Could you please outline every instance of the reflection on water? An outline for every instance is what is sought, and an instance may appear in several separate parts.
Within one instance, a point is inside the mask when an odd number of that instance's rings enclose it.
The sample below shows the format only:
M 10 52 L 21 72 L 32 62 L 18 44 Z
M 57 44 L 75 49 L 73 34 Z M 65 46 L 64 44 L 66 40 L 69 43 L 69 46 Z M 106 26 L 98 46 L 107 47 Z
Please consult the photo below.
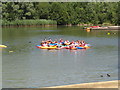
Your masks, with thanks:
M 7 45 L 9 47 L 7 48 L 2 50 L 3 54 L 3 59 L 2 63 L 3 67 L 3 88 L 36 88 L 48 86 L 64 85 L 80 83 L 92 82 L 101 81 L 105 81 L 114 80 L 118 79 L 117 73 L 118 67 L 117 60 L 118 62 L 118 31 L 112 31 L 96 30 L 92 30 L 89 32 L 80 28 L 81 27 L 64 27 L 60 26 L 58 27 L 49 27 L 45 28 L 41 27 L 31 28 L 3 28 L 3 44 Z M 45 37 L 48 38 L 52 38 L 53 40 L 61 38 L 72 41 L 73 40 L 84 40 L 93 46 L 89 49 L 85 50 L 68 50 L 64 49 L 60 50 L 45 50 L 36 48 L 35 46 L 39 44 L 41 40 L 45 39 Z M 111 76 L 112 77 L 107 77 L 106 75 L 108 72 Z M 100 75 L 104 75 L 101 78 Z M 9 51 L 13 51 L 14 52 L 9 52 Z M 109 35 L 106 33 L 110 33 Z

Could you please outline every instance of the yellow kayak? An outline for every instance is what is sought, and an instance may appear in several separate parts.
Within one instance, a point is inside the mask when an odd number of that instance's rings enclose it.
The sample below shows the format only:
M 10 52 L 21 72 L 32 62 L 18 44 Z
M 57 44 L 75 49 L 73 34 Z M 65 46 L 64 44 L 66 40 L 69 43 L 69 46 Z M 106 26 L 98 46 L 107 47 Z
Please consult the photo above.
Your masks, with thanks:
M 58 47 L 54 46 L 46 47 L 42 46 L 39 48 L 44 49 L 56 49 Z
M 8 47 L 4 45 L 0 45 L 1 48 L 6 48 Z
M 88 46 L 84 46 L 84 48 L 91 48 Z

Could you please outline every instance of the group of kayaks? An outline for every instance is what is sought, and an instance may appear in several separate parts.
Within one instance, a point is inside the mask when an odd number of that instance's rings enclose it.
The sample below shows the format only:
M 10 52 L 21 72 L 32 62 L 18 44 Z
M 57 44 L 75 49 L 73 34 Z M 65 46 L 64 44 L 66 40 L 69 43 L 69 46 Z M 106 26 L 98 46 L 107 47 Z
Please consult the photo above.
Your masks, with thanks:
M 36 45 L 37 48 L 44 49 L 57 49 L 55 50 L 66 49 L 74 50 L 81 49 L 87 49 L 91 47 L 91 45 L 90 44 L 86 44 L 86 43 L 83 45 L 76 45 L 72 44 L 74 45 L 70 44 L 66 44 L 68 43 L 64 44 L 59 42 L 60 43 L 56 42 L 52 43 L 47 43 L 47 45 L 44 45 L 45 42 L 42 43 L 44 44 Z M 48 42 L 49 42 L 49 41 L 48 40 Z
M 73 50 L 82 49 L 86 49 L 90 48 L 89 44 L 85 46 L 70 48 L 72 47 L 66 46 L 60 46 L 62 47 L 54 46 L 46 46 L 36 45 L 37 48 L 44 49 L 68 49 Z

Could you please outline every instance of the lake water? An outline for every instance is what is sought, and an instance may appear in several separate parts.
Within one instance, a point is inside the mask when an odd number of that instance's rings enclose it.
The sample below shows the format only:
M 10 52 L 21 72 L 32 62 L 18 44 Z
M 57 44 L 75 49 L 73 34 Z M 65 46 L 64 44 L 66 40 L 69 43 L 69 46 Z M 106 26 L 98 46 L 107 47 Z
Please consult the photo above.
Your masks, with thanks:
M 118 78 L 118 31 L 112 30 L 114 31 L 104 30 L 93 30 L 89 32 L 88 32 L 80 27 L 75 26 L 71 27 L 59 26 L 57 27 L 37 27 L 15 28 L 3 28 L 3 37 L 3 44 L 8 46 L 8 48 L 4 49 L 2 49 L 3 54 L 2 57 L 2 66 L 3 70 L 2 75 L 3 83 L 2 81 L 3 88 L 37 88 L 51 86 L 52 86 L 75 84 L 93 82 L 104 81 L 117 80 Z M 39 49 L 34 46 L 38 45 L 43 39 L 51 37 L 50 38 L 53 40 L 62 38 L 65 40 L 83 40 L 93 46 L 89 49 L 85 50 L 68 50 L 64 49 L 60 50 L 47 50 Z M 108 78 L 106 74 L 112 75 Z M 103 74 L 103 77 L 99 76 Z M 13 51 L 14 52 L 9 52 L 9 51 Z M 110 35 L 107 34 L 110 33 Z

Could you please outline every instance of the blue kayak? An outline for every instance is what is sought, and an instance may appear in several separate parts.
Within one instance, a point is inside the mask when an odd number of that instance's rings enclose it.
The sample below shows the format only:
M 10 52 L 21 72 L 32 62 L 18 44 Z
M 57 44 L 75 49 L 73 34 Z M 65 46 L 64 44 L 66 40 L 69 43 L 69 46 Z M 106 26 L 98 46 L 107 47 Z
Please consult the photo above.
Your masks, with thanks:
M 53 45 L 53 46 L 58 44 L 54 43 L 51 43 L 48 45 Z
M 78 49 L 86 49 L 83 47 L 75 47 Z
M 42 45 L 35 45 L 39 47 L 40 46 Z

